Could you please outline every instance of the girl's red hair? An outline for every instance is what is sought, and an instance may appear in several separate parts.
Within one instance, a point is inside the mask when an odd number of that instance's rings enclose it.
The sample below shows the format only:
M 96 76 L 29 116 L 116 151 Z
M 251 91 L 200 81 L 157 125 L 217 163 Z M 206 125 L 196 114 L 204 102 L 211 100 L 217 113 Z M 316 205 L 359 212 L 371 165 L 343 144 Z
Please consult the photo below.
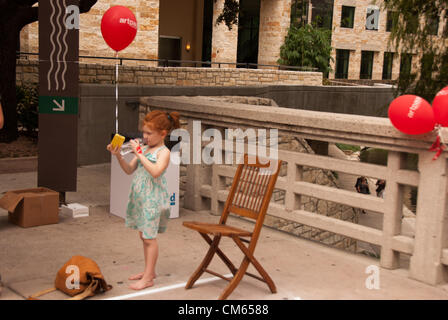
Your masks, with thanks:
M 169 133 L 172 130 L 180 127 L 179 118 L 180 117 L 178 112 L 172 112 L 168 113 L 160 110 L 155 110 L 150 112 L 145 116 L 144 120 L 143 125 L 153 130 L 161 131 L 165 130 Z

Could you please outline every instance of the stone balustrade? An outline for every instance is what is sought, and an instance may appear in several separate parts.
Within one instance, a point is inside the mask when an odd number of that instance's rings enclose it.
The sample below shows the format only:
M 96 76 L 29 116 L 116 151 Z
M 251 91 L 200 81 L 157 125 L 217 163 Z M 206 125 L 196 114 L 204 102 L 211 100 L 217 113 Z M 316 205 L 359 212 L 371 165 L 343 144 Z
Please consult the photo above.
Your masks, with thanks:
M 386 166 L 343 160 L 320 155 L 278 150 L 278 157 L 287 163 L 286 174 L 278 179 L 276 189 L 285 191 L 284 206 L 272 201 L 268 210 L 268 215 L 277 217 L 376 245 L 381 246 L 380 265 L 388 269 L 399 268 L 399 254 L 411 255 L 409 277 L 434 285 L 447 280 L 446 267 L 448 263 L 448 239 L 446 214 L 447 192 L 447 152 L 442 153 L 439 159 L 433 160 L 434 153 L 428 150 L 435 138 L 435 133 L 418 136 L 405 135 L 396 130 L 386 118 L 380 118 L 309 111 L 267 106 L 227 103 L 192 97 L 141 97 L 141 105 L 168 111 L 178 111 L 188 124 L 188 133 L 200 122 L 201 133 L 207 128 L 227 129 L 278 129 L 279 134 L 284 133 L 302 138 L 334 143 L 342 143 L 388 149 L 388 161 Z M 234 168 L 224 165 L 189 164 L 186 171 L 187 181 L 184 207 L 194 210 L 209 210 L 218 215 L 227 196 L 223 180 L 233 177 Z M 384 199 L 332 187 L 307 182 L 303 180 L 304 169 L 309 167 L 386 180 L 387 184 Z M 302 202 L 303 197 L 312 197 L 343 205 L 373 211 L 383 216 L 382 230 L 307 211 Z M 402 200 L 404 186 L 418 186 L 415 233 L 414 238 L 401 234 L 401 224 L 403 212 Z M 418 171 L 406 169 L 405 160 L 408 153 L 418 154 Z

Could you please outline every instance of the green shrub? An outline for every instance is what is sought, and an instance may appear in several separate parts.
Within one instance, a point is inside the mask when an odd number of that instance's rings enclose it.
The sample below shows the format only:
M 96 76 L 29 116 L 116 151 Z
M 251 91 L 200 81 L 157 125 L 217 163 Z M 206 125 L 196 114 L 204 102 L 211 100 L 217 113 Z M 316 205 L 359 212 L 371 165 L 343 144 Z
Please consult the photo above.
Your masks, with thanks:
M 38 126 L 38 109 L 39 99 L 38 88 L 33 86 L 25 85 L 23 86 L 16 86 L 17 105 L 17 109 L 18 124 L 24 134 L 35 137 L 37 136 Z
M 349 151 L 356 152 L 361 150 L 361 148 L 359 146 L 355 146 L 341 143 L 337 143 L 335 144 L 340 150 L 345 151 Z
M 313 27 L 314 26 L 308 24 L 300 27 L 291 26 L 285 39 L 285 41 L 280 50 L 280 58 L 277 62 L 282 65 L 307 67 L 316 68 L 325 74 L 331 71 L 330 65 L 331 53 L 331 30 Z

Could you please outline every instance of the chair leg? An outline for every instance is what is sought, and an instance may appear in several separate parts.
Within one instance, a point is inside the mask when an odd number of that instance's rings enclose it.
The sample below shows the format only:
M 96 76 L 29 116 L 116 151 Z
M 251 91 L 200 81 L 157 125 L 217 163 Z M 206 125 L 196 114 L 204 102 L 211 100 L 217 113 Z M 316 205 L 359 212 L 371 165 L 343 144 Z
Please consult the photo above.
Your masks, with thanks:
M 221 295 L 220 294 L 219 300 L 225 300 L 233 291 L 237 286 L 246 272 L 247 269 L 249 265 L 249 259 L 245 257 L 242 262 L 240 267 L 237 272 L 233 278 L 227 286 Z
M 216 252 L 217 254 L 226 265 L 229 269 L 234 276 L 238 270 L 233 264 L 227 256 L 217 247 Z M 210 246 L 212 243 L 212 241 L 210 237 L 206 234 L 200 233 L 201 235 Z
M 199 278 L 204 272 L 211 261 L 216 251 L 221 238 L 221 235 L 216 235 L 213 240 L 207 253 L 203 260 L 196 270 L 192 275 L 188 281 L 185 287 L 186 289 L 190 289 Z
M 263 278 L 267 284 L 269 288 L 272 293 L 276 293 L 277 292 L 276 287 L 273 281 L 268 274 L 261 265 L 255 258 L 251 252 L 249 250 L 241 241 L 238 237 L 232 237 L 232 238 L 237 245 L 243 252 L 260 274 Z

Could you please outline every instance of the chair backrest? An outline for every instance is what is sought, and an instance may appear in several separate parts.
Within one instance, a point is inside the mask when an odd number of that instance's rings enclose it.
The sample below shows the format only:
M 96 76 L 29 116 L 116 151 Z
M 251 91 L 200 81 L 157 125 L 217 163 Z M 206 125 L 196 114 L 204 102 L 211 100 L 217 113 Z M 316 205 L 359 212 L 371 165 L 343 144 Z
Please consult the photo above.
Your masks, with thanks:
M 272 194 L 279 172 L 282 160 L 265 159 L 245 154 L 243 163 L 239 164 L 221 216 L 220 224 L 225 224 L 228 216 L 230 212 L 245 217 L 256 220 L 254 234 L 258 233 L 263 223 L 264 219 Z

